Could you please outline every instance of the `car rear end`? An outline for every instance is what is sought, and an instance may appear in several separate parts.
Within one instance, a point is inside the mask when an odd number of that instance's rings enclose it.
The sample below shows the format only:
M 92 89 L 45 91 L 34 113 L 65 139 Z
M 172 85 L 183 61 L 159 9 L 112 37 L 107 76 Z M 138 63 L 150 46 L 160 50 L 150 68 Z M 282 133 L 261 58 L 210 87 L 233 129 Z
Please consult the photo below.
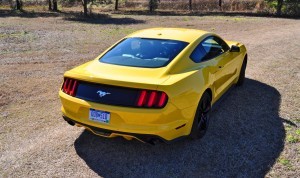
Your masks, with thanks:
M 179 109 L 173 102 L 167 91 L 154 90 L 155 86 L 151 89 L 143 87 L 135 87 L 135 88 L 96 83 L 92 81 L 86 81 L 69 77 L 65 77 L 62 87 L 59 93 L 62 104 L 62 111 L 64 119 L 72 125 L 83 126 L 87 129 L 100 136 L 109 137 L 122 136 L 128 139 L 134 138 L 144 142 L 150 143 L 156 140 L 159 140 L 167 142 L 174 139 L 189 133 L 185 126 L 192 116 L 184 113 L 190 113 L 189 108 L 185 109 Z M 139 86 L 137 83 L 133 86 Z

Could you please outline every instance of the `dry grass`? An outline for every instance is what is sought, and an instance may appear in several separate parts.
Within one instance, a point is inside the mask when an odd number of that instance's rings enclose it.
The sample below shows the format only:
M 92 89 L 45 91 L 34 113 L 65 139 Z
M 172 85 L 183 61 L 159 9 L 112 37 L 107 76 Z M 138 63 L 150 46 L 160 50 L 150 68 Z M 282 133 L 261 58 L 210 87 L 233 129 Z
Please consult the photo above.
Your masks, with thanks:
M 299 127 L 300 123 L 299 102 L 300 70 L 299 56 L 300 52 L 299 37 L 300 24 L 298 20 L 274 18 L 209 16 L 176 16 L 118 15 L 104 15 L 101 20 L 95 19 L 84 21 L 82 19 L 51 16 L 38 17 L 34 16 L 20 17 L 0 16 L 0 165 L 0 177 L 32 177 L 90 177 L 94 176 L 115 177 L 171 177 L 175 176 L 220 177 L 300 177 L 300 134 Z M 239 41 L 247 46 L 249 53 L 249 61 L 247 71 L 247 80 L 244 86 L 233 90 L 214 113 L 209 133 L 201 140 L 197 141 L 184 140 L 170 145 L 161 144 L 153 147 L 134 141 L 126 141 L 120 138 L 114 139 L 106 139 L 94 136 L 80 128 L 69 126 L 61 119 L 60 102 L 57 95 L 64 71 L 92 59 L 118 39 L 135 30 L 157 26 L 197 28 L 215 32 L 227 39 Z

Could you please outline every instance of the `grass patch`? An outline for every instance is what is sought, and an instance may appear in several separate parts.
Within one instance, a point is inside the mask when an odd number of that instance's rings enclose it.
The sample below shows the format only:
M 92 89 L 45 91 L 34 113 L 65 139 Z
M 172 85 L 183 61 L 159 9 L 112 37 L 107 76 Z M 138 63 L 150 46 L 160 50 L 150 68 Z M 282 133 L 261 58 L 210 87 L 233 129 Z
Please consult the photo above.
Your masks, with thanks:
M 136 29 L 128 28 L 123 28 L 118 27 L 110 29 L 105 29 L 101 32 L 105 33 L 110 36 L 123 35 L 127 35 L 136 31 Z
M 232 20 L 238 22 L 240 21 L 244 21 L 249 20 L 247 18 L 243 17 L 237 17 Z
M 283 165 L 285 166 L 290 165 L 290 161 L 287 159 L 282 158 L 278 160 L 280 161 L 279 162 Z
M 185 16 L 184 18 L 183 16 L 183 21 L 189 21 L 191 19 L 187 16 Z
M 289 160 L 285 158 L 279 158 L 279 163 L 283 165 L 284 166 L 288 167 L 290 170 L 292 168 L 292 164 L 291 164 L 290 160 Z
M 285 130 L 288 131 L 292 130 L 292 127 L 289 125 L 285 125 Z
M 30 33 L 26 31 L 18 31 L 20 32 L 5 33 L 0 33 L 0 38 L 19 38 L 24 36 Z
M 289 134 L 286 138 L 289 144 L 290 143 L 298 143 L 300 140 L 298 137 L 294 136 L 291 134 Z

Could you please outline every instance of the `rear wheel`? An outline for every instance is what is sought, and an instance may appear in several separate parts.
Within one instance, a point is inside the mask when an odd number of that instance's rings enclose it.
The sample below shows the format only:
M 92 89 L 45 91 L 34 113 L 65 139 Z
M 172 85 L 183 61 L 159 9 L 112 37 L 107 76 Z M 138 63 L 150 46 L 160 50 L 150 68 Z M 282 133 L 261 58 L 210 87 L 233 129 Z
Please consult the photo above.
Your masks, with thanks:
M 194 139 L 198 139 L 203 137 L 208 129 L 210 116 L 211 106 L 211 99 L 210 95 L 206 92 L 205 92 L 202 97 L 198 106 L 194 120 L 192 127 L 191 133 L 190 134 L 190 138 Z
M 245 58 L 242 65 L 240 72 L 239 78 L 237 84 L 237 86 L 242 86 L 244 82 L 245 78 L 245 74 L 247 63 L 247 57 L 245 57 Z

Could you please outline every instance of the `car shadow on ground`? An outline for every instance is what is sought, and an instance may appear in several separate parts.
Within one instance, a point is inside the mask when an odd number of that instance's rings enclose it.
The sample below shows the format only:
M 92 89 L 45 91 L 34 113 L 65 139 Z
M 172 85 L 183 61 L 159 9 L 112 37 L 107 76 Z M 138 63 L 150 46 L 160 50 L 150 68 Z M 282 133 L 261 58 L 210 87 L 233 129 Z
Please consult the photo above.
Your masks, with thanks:
M 230 91 L 226 97 L 212 114 L 212 118 L 209 130 L 205 137 L 200 140 L 193 140 L 185 139 L 169 145 L 165 144 L 160 144 L 152 146 L 135 141 L 127 141 L 121 138 L 109 139 L 98 137 L 85 130 L 77 139 L 74 145 L 77 153 L 86 163 L 91 169 L 101 176 L 108 177 L 137 177 L 141 176 L 146 177 L 187 177 L 191 176 L 196 177 L 262 177 L 267 173 L 281 153 L 284 145 L 285 133 L 282 120 L 279 116 L 278 112 L 281 99 L 280 93 L 274 88 L 261 82 L 250 79 L 246 79 L 244 86 L 236 88 Z

